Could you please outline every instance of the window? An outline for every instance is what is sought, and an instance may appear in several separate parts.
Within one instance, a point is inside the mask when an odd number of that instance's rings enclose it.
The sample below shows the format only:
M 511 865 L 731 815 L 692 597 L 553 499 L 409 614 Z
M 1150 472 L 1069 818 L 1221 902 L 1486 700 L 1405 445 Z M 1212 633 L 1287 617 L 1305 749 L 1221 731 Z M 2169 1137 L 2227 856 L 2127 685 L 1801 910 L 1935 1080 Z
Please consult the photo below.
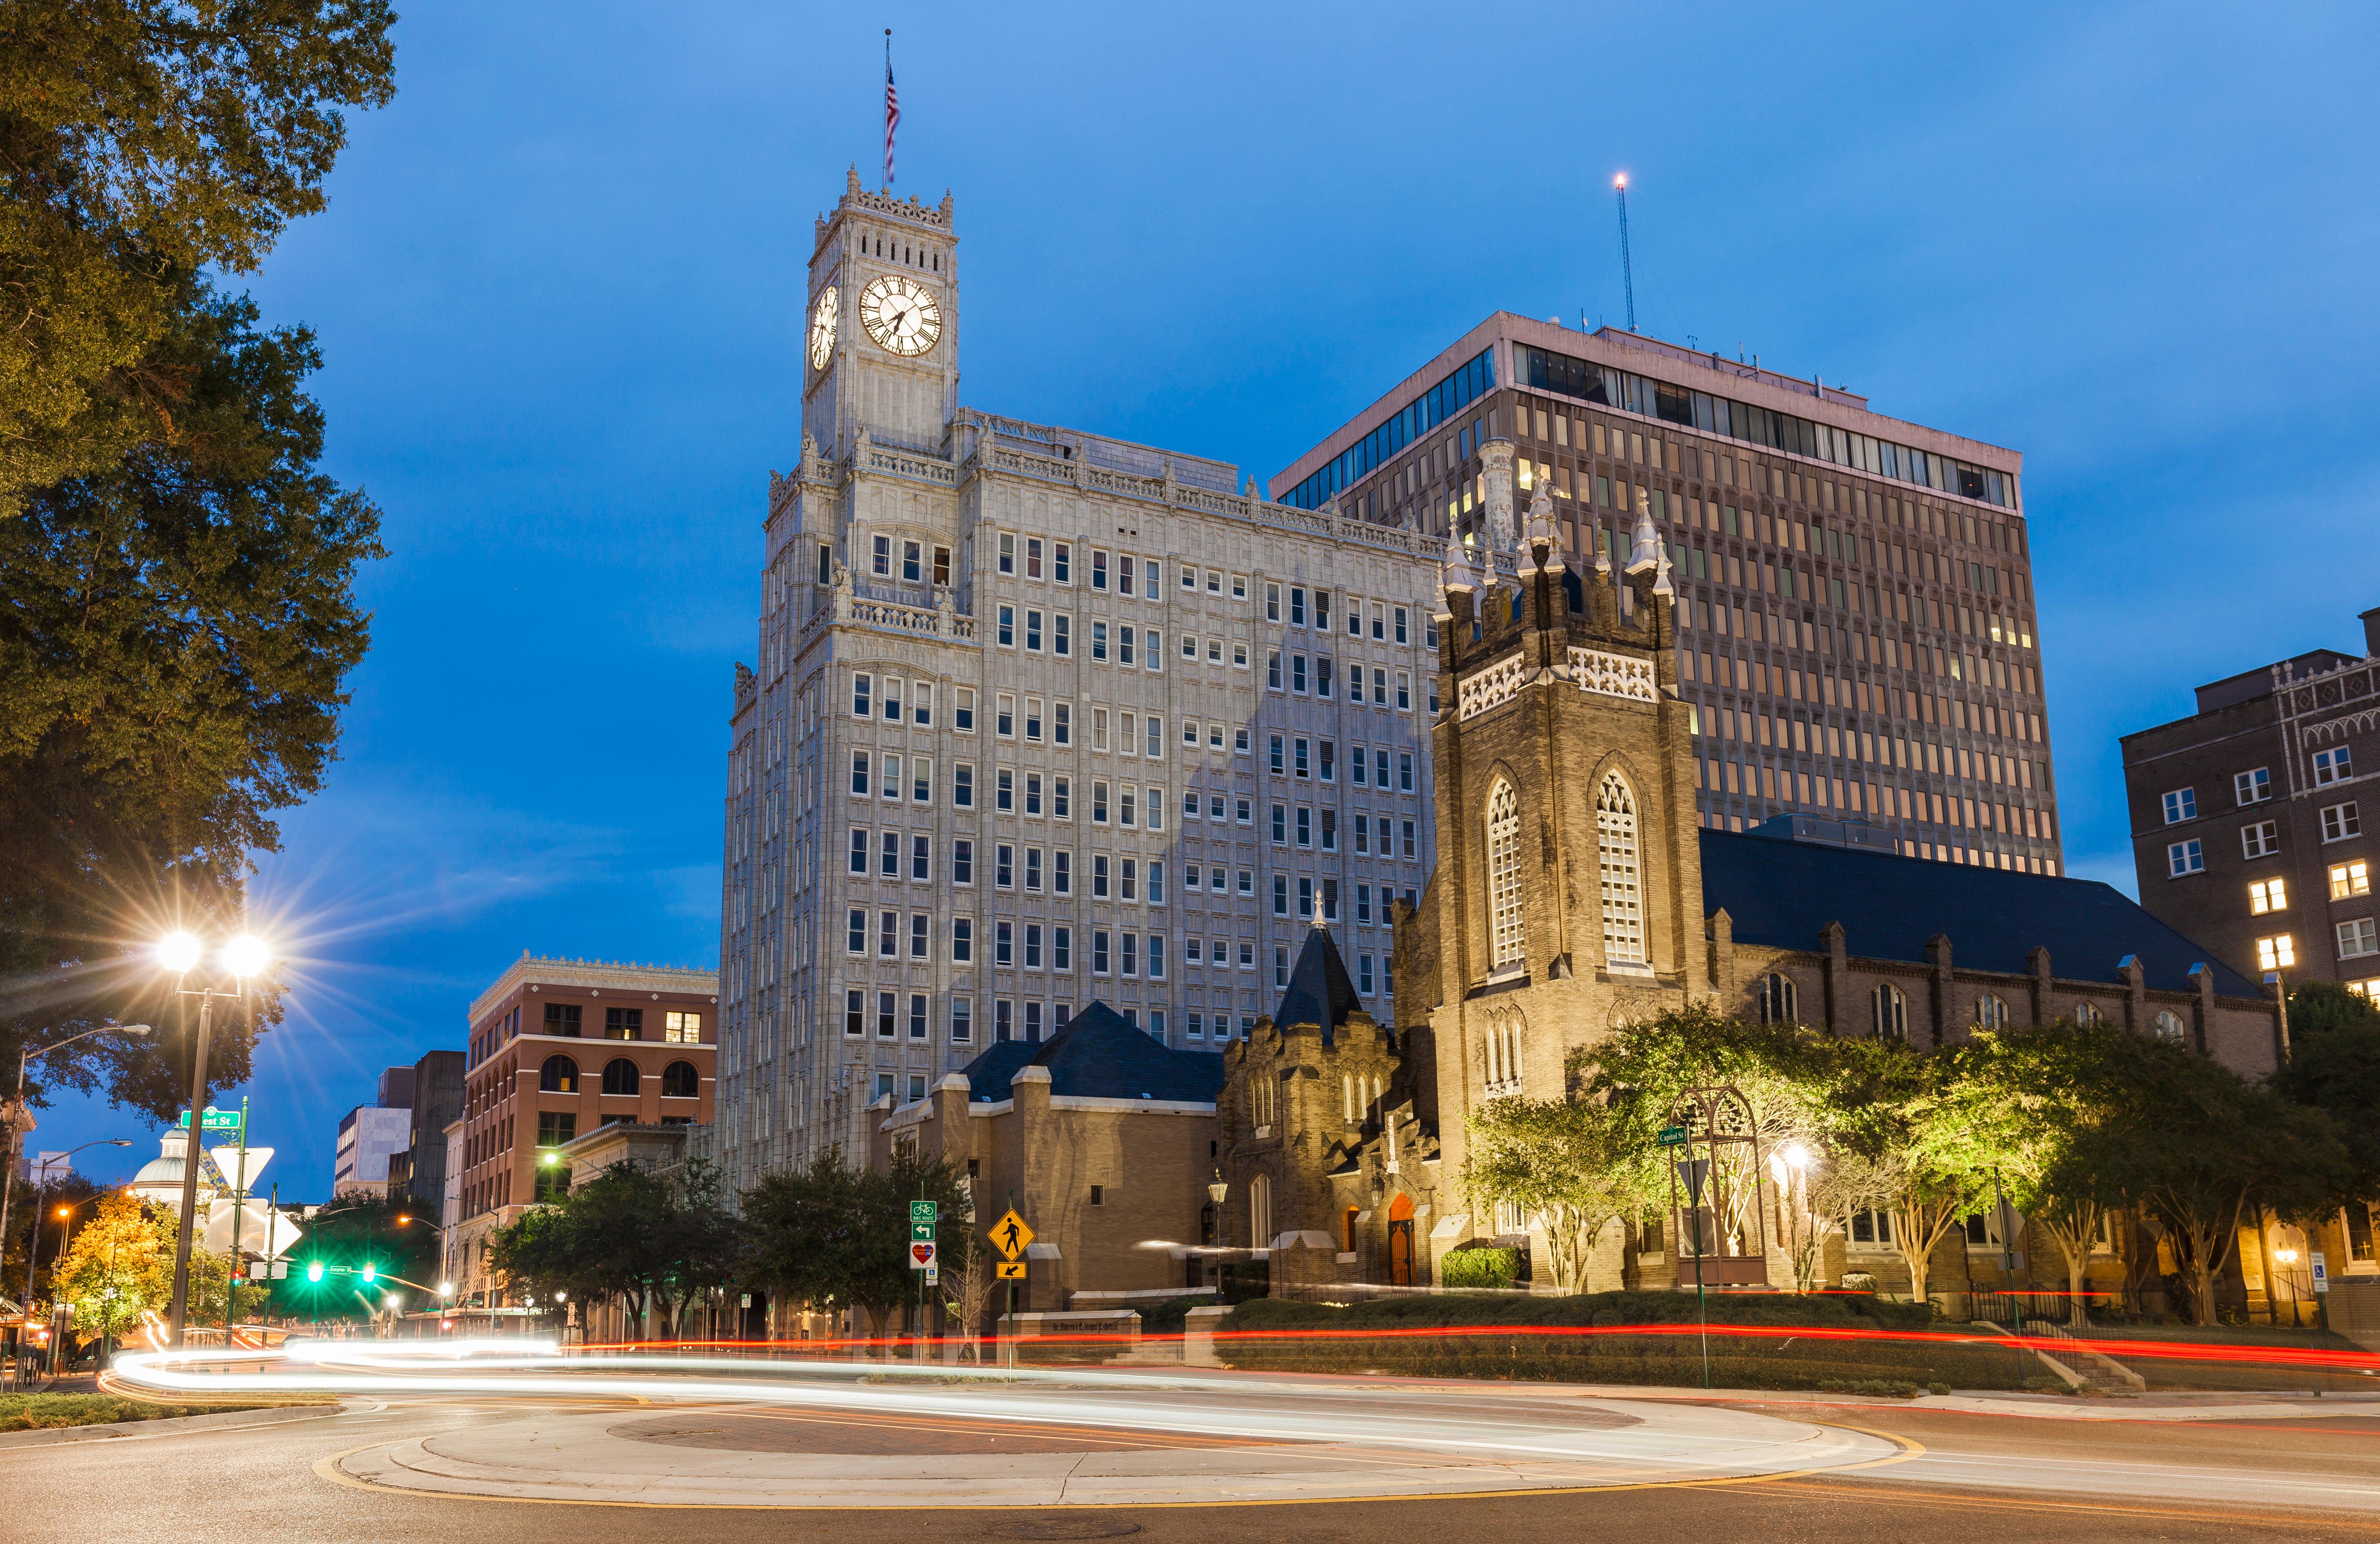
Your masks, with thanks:
M 1616 772 L 1607 775 L 1597 797 L 1598 855 L 1601 876 L 1604 942 L 1607 962 L 1642 965 L 1645 959 L 1636 838 L 1636 820 L 1629 789 Z
M 974 769 L 971 763 L 960 762 L 954 765 L 953 802 L 955 808 L 967 808 L 974 807 Z
M 892 1039 L 896 1037 L 898 1010 L 897 994 L 890 991 L 881 991 L 877 993 L 876 1034 L 879 1039 Z
M 2265 767 L 2235 774 L 2235 799 L 2240 806 L 2246 806 L 2263 802 L 2270 798 L 2269 770 Z
M 663 1043 L 681 1044 L 698 1044 L 701 1040 L 701 1015 L 698 1013 L 671 1011 L 664 1014 Z
M 998 693 L 996 697 L 995 733 L 998 737 L 1014 739 L 1015 734 L 1015 699 L 1013 693 Z
M 1797 986 L 1792 979 L 1780 973 L 1773 972 L 1763 977 L 1759 984 L 1759 1015 L 1762 1022 L 1786 1024 L 1798 1022 Z
M 2172 844 L 2168 846 L 2168 878 L 2179 878 L 2203 872 L 2204 865 L 2201 841 L 2193 839 L 2186 842 Z
M 2324 808 L 2320 812 L 2323 839 L 2326 843 L 2360 835 L 2360 819 L 2357 805 L 2352 801 Z
M 864 994 L 858 988 L 846 991 L 845 1019 L 844 1033 L 856 1037 L 863 1035 L 865 1030 L 865 1015 Z
M 2365 860 L 2353 860 L 2349 862 L 2331 866 L 2328 874 L 2330 898 L 2334 900 L 2346 899 L 2370 894 L 2369 866 Z
M 1997 994 L 1986 992 L 1977 998 L 1973 1022 L 1976 1027 L 1990 1030 L 2005 1030 L 2009 1024 L 2009 1006 L 2005 1000 Z
M 2163 805 L 2165 822 L 2170 824 L 2192 819 L 2196 816 L 2194 788 L 2184 788 L 2163 794 Z
M 924 993 L 911 993 L 908 999 L 908 1039 L 921 1041 L 929 1037 L 929 996 Z M 922 1076 L 913 1080 L 913 1098 L 923 1097 Z
M 577 1092 L 578 1069 L 576 1062 L 566 1055 L 556 1054 L 546 1058 L 540 1067 L 539 1087 L 540 1091 L 569 1094 Z
M 578 1039 L 581 1032 L 581 1007 L 577 1004 L 550 1003 L 545 1004 L 542 1019 L 542 1032 L 546 1035 Z
M 568 1143 L 575 1138 L 576 1113 L 572 1112 L 540 1112 L 538 1145 L 541 1147 L 555 1147 Z
M 972 839 L 960 839 L 953 842 L 952 853 L 953 883 L 972 886 Z
M 1014 647 L 1015 639 L 1015 609 L 1013 605 L 1002 604 L 996 608 L 996 642 L 1002 647 Z
M 851 908 L 847 914 L 847 950 L 854 954 L 864 954 L 867 947 L 867 913 L 861 908 Z
M 911 836 L 910 878 L 914 881 L 929 881 L 930 877 L 930 838 L 921 833 Z
M 1398 758 L 1399 791 L 1406 793 L 1415 792 L 1415 772 L 1413 753 L 1401 751 Z
M 852 714 L 855 718 L 867 719 L 872 716 L 871 698 L 872 676 L 864 673 L 855 673 L 852 678 Z
M 2315 786 L 2325 786 L 2351 778 L 2352 772 L 2350 748 L 2343 746 L 2316 752 L 2313 761 Z
M 2172 1044 L 2181 1044 L 2186 1041 L 2187 1034 L 2181 1019 L 2170 1010 L 2160 1009 L 2153 1018 L 2152 1032 L 2158 1040 Z
M 2252 859 L 2277 855 L 2279 848 L 2276 821 L 2264 821 L 2242 826 L 2240 833 L 2243 857 Z
M 957 732 L 971 734 L 976 730 L 976 689 L 971 687 L 955 688 L 953 722 Z
M 879 957 L 889 959 L 898 957 L 899 913 L 886 909 L 879 914 L 877 954 Z
M 956 918 L 953 923 L 952 957 L 954 963 L 964 964 L 972 963 L 972 918 Z
M 2293 935 L 2286 933 L 2256 938 L 2259 969 L 2266 971 L 2291 968 L 2295 967 Z
M 1062 612 L 1053 615 L 1052 652 L 1061 657 L 1071 657 L 1071 617 Z
M 1490 793 L 1487 808 L 1487 840 L 1489 877 L 1491 968 L 1500 971 L 1524 965 L 1524 944 L 1517 796 L 1511 784 L 1500 780 Z
M 2342 958 L 2357 958 L 2380 953 L 2380 933 L 2375 933 L 2375 918 L 2366 918 L 2341 922 L 2336 925 L 2338 954 Z
M 1026 538 L 1026 577 L 1037 579 L 1043 577 L 1043 541 L 1038 538 Z
M 1881 1249 L 1889 1246 L 1892 1241 L 1891 1216 L 1887 1210 L 1861 1210 L 1850 1213 L 1846 1229 L 1851 1246 Z
M 1071 542 L 1061 541 L 1053 543 L 1053 582 L 1060 585 L 1071 585 Z
M 951 1040 L 959 1043 L 966 1043 L 972 1040 L 972 1000 L 963 997 L 954 997 L 952 1003 L 951 1018 Z
M 913 722 L 920 727 L 930 726 L 932 723 L 932 685 L 921 682 L 913 685 L 911 689 L 912 713 Z
M 929 934 L 930 924 L 929 915 L 923 913 L 916 913 L 911 916 L 910 934 L 908 954 L 910 959 L 920 961 L 929 958 Z
M 1094 590 L 1104 591 L 1109 590 L 1109 575 L 1110 554 L 1104 550 L 1094 549 L 1091 555 L 1092 567 L 1091 587 Z
M 1015 571 L 1015 552 L 1016 539 L 1015 534 L 1002 531 L 999 534 L 997 553 L 997 572 L 1002 575 L 1014 575 Z
M 852 756 L 850 777 L 850 792 L 855 796 L 864 796 L 868 793 L 871 772 L 871 759 L 868 752 L 862 750 L 855 750 Z
M 2101 1010 L 2092 1002 L 2086 1000 L 2078 1003 L 2071 1015 L 2074 1024 L 2087 1027 L 2098 1026 L 2105 1021 L 2105 1016 Z
M 1874 1022 L 1877 1039 L 1887 1041 L 1905 1041 L 1907 1038 L 1906 1002 L 1904 994 L 1891 983 L 1877 985 L 1872 994 Z
M 2250 905 L 2252 915 L 2261 915 L 2287 909 L 2286 881 L 2278 878 L 2252 882 L 2249 887 Z
M 634 1096 L 638 1093 L 641 1076 L 640 1070 L 634 1061 L 625 1058 L 615 1058 L 606 1064 L 602 1071 L 601 1088 L 602 1094 L 613 1096 Z

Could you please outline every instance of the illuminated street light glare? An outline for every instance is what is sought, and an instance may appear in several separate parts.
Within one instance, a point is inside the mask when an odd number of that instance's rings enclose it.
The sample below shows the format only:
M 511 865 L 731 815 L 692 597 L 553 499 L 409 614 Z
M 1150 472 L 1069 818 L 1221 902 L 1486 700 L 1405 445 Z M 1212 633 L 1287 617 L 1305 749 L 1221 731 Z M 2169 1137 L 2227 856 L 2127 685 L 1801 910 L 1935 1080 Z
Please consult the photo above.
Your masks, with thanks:
M 1623 172 L 1615 176 L 1614 182 L 1615 188 L 1624 189 L 1627 185 L 1627 175 Z
M 1787 1144 L 1780 1151 L 1780 1155 L 1785 1162 L 1792 1168 L 1798 1170 L 1807 1166 L 1811 1155 L 1804 1146 L 1797 1142 Z
M 451 1296 L 455 1292 L 454 1284 L 450 1282 L 441 1282 L 438 1291 L 443 1295 Z
M 223 967 L 235 977 L 243 979 L 261 972 L 269 962 L 269 953 L 262 941 L 244 931 L 225 944 L 219 955 Z
M 163 968 L 177 975 L 186 974 L 198 964 L 203 950 L 196 937 L 185 930 L 177 930 L 159 941 L 156 946 L 156 956 Z

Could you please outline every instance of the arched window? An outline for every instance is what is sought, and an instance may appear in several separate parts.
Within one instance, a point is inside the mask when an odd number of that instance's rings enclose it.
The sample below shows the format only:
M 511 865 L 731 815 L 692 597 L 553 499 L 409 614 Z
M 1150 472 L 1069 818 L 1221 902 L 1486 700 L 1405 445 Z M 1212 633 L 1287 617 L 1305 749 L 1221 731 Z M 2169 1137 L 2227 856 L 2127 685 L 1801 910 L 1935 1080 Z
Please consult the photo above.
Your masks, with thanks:
M 1893 984 L 1878 984 L 1872 994 L 1875 1029 L 1878 1039 L 1890 1042 L 1904 1042 L 1907 1039 L 1906 1003 L 1904 994 Z
M 1269 1248 L 1271 1237 L 1270 1184 L 1269 1175 L 1259 1173 L 1251 1179 L 1249 1194 L 1249 1210 L 1251 1246 L 1257 1248 Z
M 1524 964 L 1517 796 L 1511 784 L 1500 781 L 1490 792 L 1488 806 L 1487 837 L 1491 915 L 1491 968 L 1500 970 Z
M 1630 791 L 1617 772 L 1606 775 L 1597 800 L 1605 953 L 1607 963 L 1643 964 L 1645 960 L 1641 889 L 1638 866 L 1636 818 Z
M 606 1064 L 602 1075 L 602 1094 L 634 1096 L 639 1092 L 640 1070 L 634 1061 L 625 1058 L 615 1058 Z
M 2007 1002 L 1997 994 L 1987 992 L 1979 996 L 1976 1003 L 1973 1021 L 1976 1027 L 1996 1031 L 2005 1029 L 2009 1022 L 2009 1010 Z
M 539 1087 L 541 1092 L 576 1093 L 578 1077 L 578 1066 L 569 1056 L 556 1054 L 546 1059 L 540 1067 Z
M 2187 1034 L 2181 1019 L 2169 1010 L 2160 1009 L 2153 1019 L 2153 1032 L 2157 1039 L 2177 1045 L 2186 1043 Z
M 1519 1093 L 1523 1066 L 1523 1020 L 1515 1014 L 1499 1012 L 1488 1019 L 1486 1038 L 1486 1089 L 1491 1097 Z
M 2071 1016 L 2076 1025 L 2087 1027 L 2096 1027 L 2104 1022 L 2105 1016 L 2101 1010 L 2092 1002 L 2085 1000 L 2077 1003 Z
M 694 1064 L 685 1060 L 669 1063 L 662 1074 L 662 1096 L 665 1098 L 696 1098 L 698 1094 L 699 1075 Z
M 1778 972 L 1771 972 L 1763 978 L 1759 986 L 1759 1007 L 1761 1020 L 1766 1023 L 1794 1023 L 1798 1021 L 1797 991 L 1793 979 Z

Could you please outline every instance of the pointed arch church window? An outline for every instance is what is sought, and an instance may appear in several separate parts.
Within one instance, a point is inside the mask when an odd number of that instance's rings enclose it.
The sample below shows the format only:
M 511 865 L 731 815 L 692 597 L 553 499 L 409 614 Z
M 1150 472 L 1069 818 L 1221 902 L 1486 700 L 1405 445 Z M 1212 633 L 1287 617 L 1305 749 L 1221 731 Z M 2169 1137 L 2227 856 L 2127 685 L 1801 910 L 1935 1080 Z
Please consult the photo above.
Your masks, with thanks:
M 1608 774 L 1598 792 L 1597 806 L 1605 954 L 1607 963 L 1645 964 L 1642 892 L 1638 856 L 1637 821 L 1632 793 L 1617 772 Z
M 1524 948 L 1517 796 L 1511 783 L 1500 781 L 1490 792 L 1488 807 L 1487 834 L 1490 898 L 1491 968 L 1500 970 L 1524 964 Z

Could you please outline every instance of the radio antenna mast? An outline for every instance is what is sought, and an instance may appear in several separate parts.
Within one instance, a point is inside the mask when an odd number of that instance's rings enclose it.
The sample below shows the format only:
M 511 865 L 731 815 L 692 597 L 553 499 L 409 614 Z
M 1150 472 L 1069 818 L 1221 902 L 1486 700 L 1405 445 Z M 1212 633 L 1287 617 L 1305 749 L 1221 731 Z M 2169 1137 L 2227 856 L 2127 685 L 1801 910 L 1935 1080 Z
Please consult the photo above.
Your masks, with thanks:
M 1636 330 L 1633 291 L 1633 275 L 1625 195 L 1628 179 L 1624 172 L 1615 176 L 1614 184 L 1618 201 L 1620 242 L 1623 267 L 1623 280 L 1628 330 L 1633 333 Z

